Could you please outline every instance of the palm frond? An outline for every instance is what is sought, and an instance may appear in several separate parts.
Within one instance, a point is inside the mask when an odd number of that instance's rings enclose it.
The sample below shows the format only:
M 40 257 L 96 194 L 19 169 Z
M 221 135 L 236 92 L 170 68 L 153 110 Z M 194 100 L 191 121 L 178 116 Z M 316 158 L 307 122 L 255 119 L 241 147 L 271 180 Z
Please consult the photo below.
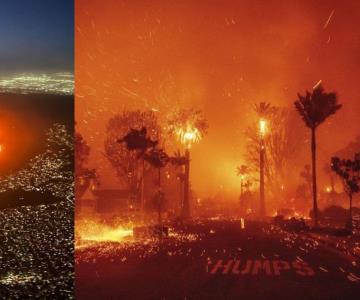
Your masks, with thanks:
M 343 106 L 340 104 L 338 104 L 337 94 L 333 92 L 326 93 L 321 85 L 318 85 L 311 94 L 308 90 L 305 95 L 298 94 L 298 99 L 294 103 L 296 109 L 304 121 L 307 127 L 316 129 L 315 128 L 325 121 L 329 116 L 334 114 Z

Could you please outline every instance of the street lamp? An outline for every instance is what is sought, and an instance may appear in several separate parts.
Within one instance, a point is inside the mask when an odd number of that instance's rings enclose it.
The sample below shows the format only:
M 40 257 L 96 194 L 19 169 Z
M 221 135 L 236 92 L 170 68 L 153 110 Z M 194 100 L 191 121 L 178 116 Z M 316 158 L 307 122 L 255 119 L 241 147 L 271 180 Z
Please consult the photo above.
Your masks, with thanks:
M 243 194 L 243 190 L 244 182 L 243 184 L 245 177 L 246 176 L 242 175 L 240 177 L 241 183 L 240 198 L 242 199 Z
M 267 128 L 266 120 L 264 119 L 260 119 L 259 122 L 259 126 L 260 134 L 263 138 L 266 132 Z
M 198 129 L 194 127 L 189 124 L 187 124 L 185 128 L 183 128 L 181 127 L 176 130 L 176 133 L 181 143 L 185 145 L 186 149 L 190 149 L 193 143 L 198 142 L 201 140 L 201 135 Z
M 249 170 L 247 166 L 246 165 L 242 165 L 238 167 L 237 168 L 237 175 L 240 176 L 240 181 L 241 185 L 239 186 L 241 187 L 240 192 L 240 199 L 242 199 L 243 193 L 243 189 L 245 185 L 244 179 L 245 181 L 246 177 L 246 176 L 249 172 Z
M 185 163 L 184 198 L 182 210 L 182 218 L 190 218 L 190 209 L 189 188 L 190 166 L 190 151 L 192 144 L 200 141 L 202 137 L 199 130 L 195 127 L 187 123 L 185 127 L 179 127 L 176 131 L 177 136 L 180 141 L 185 147 L 185 153 L 186 163 Z
M 260 119 L 259 122 L 260 142 L 260 171 L 260 214 L 261 218 L 266 216 L 265 203 L 264 182 L 264 164 L 265 148 L 264 137 L 266 133 L 267 129 L 267 123 L 265 119 Z

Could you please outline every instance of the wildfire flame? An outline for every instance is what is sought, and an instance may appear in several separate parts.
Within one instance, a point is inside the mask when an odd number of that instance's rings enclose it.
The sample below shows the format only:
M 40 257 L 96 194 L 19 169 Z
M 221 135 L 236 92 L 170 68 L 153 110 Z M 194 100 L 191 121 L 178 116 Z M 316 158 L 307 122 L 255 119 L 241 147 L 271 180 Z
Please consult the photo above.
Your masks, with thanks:
M 81 221 L 76 226 L 77 230 L 76 235 L 76 239 L 81 241 L 94 242 L 121 242 L 125 239 L 133 236 L 133 231 L 132 226 L 125 226 L 121 225 L 115 226 L 111 226 L 94 221 Z
M 186 145 L 187 148 L 191 148 L 191 145 L 196 142 L 198 142 L 200 141 L 202 137 L 200 131 L 196 128 L 192 126 L 189 124 L 187 124 L 186 127 L 180 127 L 176 130 L 176 134 L 178 137 L 178 138 L 182 144 Z

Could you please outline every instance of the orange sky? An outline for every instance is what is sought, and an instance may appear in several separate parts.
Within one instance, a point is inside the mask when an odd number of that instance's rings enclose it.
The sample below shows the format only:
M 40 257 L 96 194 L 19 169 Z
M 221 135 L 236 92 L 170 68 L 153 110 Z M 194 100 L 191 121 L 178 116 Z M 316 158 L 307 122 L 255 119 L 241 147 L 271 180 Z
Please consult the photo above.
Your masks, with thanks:
M 77 129 L 85 136 L 92 148 L 92 166 L 99 168 L 102 176 L 112 172 L 102 155 L 105 125 L 110 117 L 126 108 L 158 108 L 160 119 L 173 107 L 195 106 L 203 110 L 210 124 L 209 133 L 200 144 L 194 146 L 192 152 L 192 179 L 195 189 L 201 194 L 215 193 L 221 185 L 227 190 L 238 192 L 239 183 L 234 170 L 243 160 L 245 142 L 243 131 L 254 116 L 251 107 L 254 102 L 267 101 L 277 105 L 292 105 L 298 93 L 310 89 L 321 79 L 326 90 L 338 91 L 340 102 L 345 106 L 319 130 L 319 158 L 325 162 L 333 152 L 343 147 L 360 133 L 360 92 L 358 81 L 360 77 L 360 1 L 159 1 L 77 0 L 76 5 L 76 44 L 75 49 L 76 109 Z M 113 178 L 106 184 L 115 186 L 117 180 Z M 310 149 L 305 148 L 304 153 L 310 153 Z

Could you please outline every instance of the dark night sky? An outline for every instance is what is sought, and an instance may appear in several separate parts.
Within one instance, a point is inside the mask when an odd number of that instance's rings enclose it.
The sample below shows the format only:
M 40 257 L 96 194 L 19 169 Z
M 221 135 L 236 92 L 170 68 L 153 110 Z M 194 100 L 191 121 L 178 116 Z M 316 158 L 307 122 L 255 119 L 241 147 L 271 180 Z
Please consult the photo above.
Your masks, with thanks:
M 1 0 L 0 5 L 0 63 L 1 67 L 0 74 L 27 71 L 72 71 L 73 67 L 74 29 L 74 0 L 67 0 Z

